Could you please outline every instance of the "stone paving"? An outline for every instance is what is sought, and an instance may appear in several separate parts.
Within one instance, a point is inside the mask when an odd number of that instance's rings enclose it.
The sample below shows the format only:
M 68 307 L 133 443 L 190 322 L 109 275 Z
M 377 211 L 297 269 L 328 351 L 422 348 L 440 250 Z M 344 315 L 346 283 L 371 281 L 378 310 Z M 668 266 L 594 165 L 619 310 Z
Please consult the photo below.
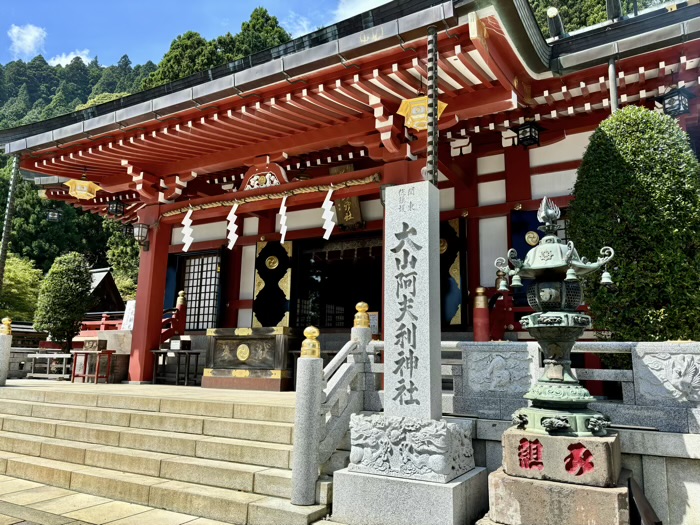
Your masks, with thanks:
M 229 525 L 222 522 L 198 517 L 110 499 L 5 476 L 0 476 L 0 525 L 84 525 L 88 524 L 103 525 L 178 525 Z

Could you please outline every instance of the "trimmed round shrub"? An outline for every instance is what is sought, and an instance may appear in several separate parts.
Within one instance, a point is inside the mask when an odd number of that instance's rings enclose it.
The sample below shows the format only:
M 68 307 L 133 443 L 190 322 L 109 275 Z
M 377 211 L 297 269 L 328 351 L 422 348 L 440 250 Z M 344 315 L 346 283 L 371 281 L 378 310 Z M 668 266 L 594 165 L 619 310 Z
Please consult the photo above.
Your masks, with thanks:
M 34 321 L 35 329 L 48 332 L 54 342 L 62 343 L 64 349 L 70 350 L 73 337 L 79 333 L 82 320 L 93 303 L 91 295 L 91 275 L 86 259 L 82 254 L 72 252 L 57 258 L 50 269 L 41 286 Z
M 612 339 L 626 341 L 700 339 L 700 166 L 691 148 L 688 136 L 671 117 L 636 106 L 628 106 L 605 120 L 593 134 L 581 164 L 573 193 L 575 198 L 569 210 L 569 234 L 581 255 L 593 259 L 603 245 L 611 246 L 617 254 L 609 266 L 615 286 L 607 288 L 598 284 L 598 276 L 585 279 L 584 286 L 596 329 L 609 331 Z

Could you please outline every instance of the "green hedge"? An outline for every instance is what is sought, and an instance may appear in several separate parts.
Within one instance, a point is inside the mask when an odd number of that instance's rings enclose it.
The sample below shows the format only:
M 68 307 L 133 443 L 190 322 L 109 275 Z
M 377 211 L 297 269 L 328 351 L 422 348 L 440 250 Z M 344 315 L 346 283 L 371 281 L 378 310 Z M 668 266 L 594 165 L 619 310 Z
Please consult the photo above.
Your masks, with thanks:
M 86 259 L 82 254 L 72 252 L 56 258 L 41 286 L 34 321 L 35 329 L 48 332 L 54 342 L 62 343 L 66 350 L 70 349 L 72 338 L 79 333 L 81 322 L 93 303 L 91 295 L 91 275 Z
M 608 290 L 592 279 L 586 279 L 584 286 L 596 329 L 610 331 L 614 340 L 626 341 L 700 339 L 700 167 L 687 137 L 675 120 L 660 113 L 630 105 L 605 120 L 593 134 L 579 170 L 574 190 L 575 199 L 569 210 L 569 234 L 582 256 L 595 257 L 603 245 L 612 246 L 617 253 L 609 268 L 616 284 Z

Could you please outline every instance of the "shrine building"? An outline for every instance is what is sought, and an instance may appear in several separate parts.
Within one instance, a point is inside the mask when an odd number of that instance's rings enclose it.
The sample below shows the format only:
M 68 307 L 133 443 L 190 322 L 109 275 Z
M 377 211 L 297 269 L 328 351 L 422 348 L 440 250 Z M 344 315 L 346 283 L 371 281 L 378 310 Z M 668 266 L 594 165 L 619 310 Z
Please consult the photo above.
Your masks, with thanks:
M 187 297 L 186 332 L 221 338 L 208 354 L 202 386 L 287 389 L 291 378 L 289 353 L 300 345 L 292 337 L 310 325 L 318 326 L 330 350 L 336 340 L 346 342 L 358 301 L 366 301 L 382 328 L 384 188 L 421 180 L 428 144 L 424 122 L 427 85 L 427 36 L 430 25 L 438 29 L 439 99 L 445 106 L 439 120 L 440 262 L 442 332 L 471 332 L 473 320 L 471 305 L 478 286 L 495 293 L 495 260 L 512 246 L 522 253 L 538 241 L 536 209 L 545 194 L 563 211 L 561 235 L 566 236 L 566 210 L 581 159 L 593 130 L 616 109 L 632 103 L 676 115 L 697 149 L 699 145 L 700 6 L 697 1 L 671 2 L 628 17 L 615 12 L 608 22 L 567 35 L 562 32 L 554 15 L 549 22 L 556 36 L 542 35 L 527 0 L 395 1 L 251 56 L 159 87 L 61 117 L 0 132 L 5 154 L 18 156 L 23 177 L 32 179 L 48 197 L 131 225 L 142 244 L 129 374 L 130 382 L 151 381 L 153 350 L 160 346 L 164 310 L 174 306 L 180 289 Z M 524 296 L 517 296 L 502 322 L 505 331 L 519 331 L 518 318 L 530 311 Z

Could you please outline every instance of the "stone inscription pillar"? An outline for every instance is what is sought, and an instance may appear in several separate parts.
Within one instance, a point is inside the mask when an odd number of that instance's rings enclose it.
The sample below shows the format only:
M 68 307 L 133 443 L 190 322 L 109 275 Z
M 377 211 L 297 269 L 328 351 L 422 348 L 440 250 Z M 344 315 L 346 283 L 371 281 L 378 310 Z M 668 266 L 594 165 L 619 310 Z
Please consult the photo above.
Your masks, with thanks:
M 386 188 L 385 239 L 385 392 L 384 411 L 387 416 L 407 416 L 422 419 L 440 419 L 442 415 L 441 407 L 439 265 L 439 190 L 428 181 Z

